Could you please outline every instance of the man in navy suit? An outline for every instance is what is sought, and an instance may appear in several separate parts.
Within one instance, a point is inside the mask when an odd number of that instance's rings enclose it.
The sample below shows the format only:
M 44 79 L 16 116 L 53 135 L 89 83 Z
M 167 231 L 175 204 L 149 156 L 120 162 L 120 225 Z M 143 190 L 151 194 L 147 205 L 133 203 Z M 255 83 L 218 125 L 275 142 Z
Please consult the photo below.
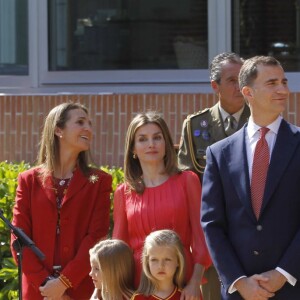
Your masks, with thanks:
M 245 61 L 239 75 L 239 84 L 243 95 L 250 107 L 251 115 L 247 124 L 240 130 L 231 136 L 207 148 L 207 164 L 204 174 L 202 194 L 202 224 L 213 261 L 222 282 L 222 299 L 237 299 L 262 300 L 270 298 L 280 300 L 295 300 L 300 299 L 300 139 L 300 133 L 297 127 L 286 122 L 281 115 L 285 108 L 289 95 L 289 90 L 283 68 L 277 60 L 271 57 L 261 56 L 256 56 Z M 262 195 L 262 200 L 257 213 L 254 212 L 251 196 L 251 186 L 253 163 L 255 147 L 260 137 L 259 130 L 263 127 L 268 127 L 266 137 L 269 158 L 266 167 L 267 173 Z

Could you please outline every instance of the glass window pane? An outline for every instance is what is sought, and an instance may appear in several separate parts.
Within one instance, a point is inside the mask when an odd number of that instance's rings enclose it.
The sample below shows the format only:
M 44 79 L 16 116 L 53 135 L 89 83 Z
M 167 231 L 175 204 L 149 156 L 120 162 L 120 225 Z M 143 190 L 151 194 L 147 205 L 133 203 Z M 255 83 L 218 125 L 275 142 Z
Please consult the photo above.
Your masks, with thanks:
M 0 0 L 0 75 L 28 75 L 28 5 L 27 0 Z
M 66 70 L 138 70 L 161 69 L 201 69 L 207 68 L 207 0 L 78 0 L 74 1 L 60 0 L 48 0 L 49 24 L 49 71 Z
M 300 68 L 300 56 L 299 52 L 300 46 L 300 2 L 293 0 L 239 0 L 233 0 L 233 51 L 240 53 L 245 58 L 257 55 L 271 55 L 276 57 L 283 65 L 286 71 L 298 71 Z

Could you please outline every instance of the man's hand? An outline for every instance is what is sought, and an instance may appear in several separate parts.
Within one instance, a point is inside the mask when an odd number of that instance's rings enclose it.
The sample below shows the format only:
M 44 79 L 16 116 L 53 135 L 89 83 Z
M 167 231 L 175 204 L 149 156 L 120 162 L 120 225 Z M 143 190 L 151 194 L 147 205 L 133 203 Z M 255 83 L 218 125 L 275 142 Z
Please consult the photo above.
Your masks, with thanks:
M 235 283 L 235 286 L 237 290 L 243 298 L 243 299 L 248 300 L 266 300 L 274 296 L 275 294 L 263 288 L 260 284 L 260 283 L 264 283 L 268 282 L 268 278 L 262 275 L 254 275 L 250 277 L 246 277 L 242 278 Z
M 266 290 L 274 293 L 283 287 L 287 280 L 280 272 L 274 269 L 263 273 L 261 275 L 269 279 L 266 281 L 259 282 L 260 286 L 264 288 Z

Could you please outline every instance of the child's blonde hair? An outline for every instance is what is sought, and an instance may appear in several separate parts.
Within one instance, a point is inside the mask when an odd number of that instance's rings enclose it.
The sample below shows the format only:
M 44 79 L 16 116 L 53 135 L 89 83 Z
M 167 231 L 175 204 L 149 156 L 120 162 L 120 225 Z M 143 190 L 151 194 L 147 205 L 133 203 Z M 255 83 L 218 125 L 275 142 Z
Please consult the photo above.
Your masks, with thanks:
M 94 261 L 98 263 L 102 274 L 102 283 L 101 296 L 103 300 L 122 300 L 123 298 L 130 299 L 133 293 L 134 262 L 132 250 L 130 248 L 125 242 L 115 239 L 109 239 L 98 242 L 89 252 L 91 261 Z M 100 295 L 100 291 L 98 291 L 98 298 Z
M 175 250 L 178 261 L 178 266 L 176 271 L 174 275 L 173 282 L 179 289 L 183 288 L 185 284 L 185 258 L 184 249 L 181 241 L 178 235 L 172 230 L 159 230 L 151 233 L 147 236 L 145 240 L 144 245 L 142 256 L 142 271 L 140 284 L 137 293 L 147 296 L 151 295 L 157 287 L 157 281 L 152 275 L 150 271 L 149 262 L 149 249 L 154 246 L 165 246 L 173 248 Z

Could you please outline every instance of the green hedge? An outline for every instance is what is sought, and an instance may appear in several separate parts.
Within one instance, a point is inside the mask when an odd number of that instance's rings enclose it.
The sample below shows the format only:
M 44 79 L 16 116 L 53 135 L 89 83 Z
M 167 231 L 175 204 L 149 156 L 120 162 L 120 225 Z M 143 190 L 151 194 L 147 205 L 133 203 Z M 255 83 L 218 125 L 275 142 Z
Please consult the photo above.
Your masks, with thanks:
M 13 300 L 18 299 L 18 277 L 17 279 L 18 274 L 17 267 L 12 258 L 10 250 L 10 230 L 0 218 L 0 300 L 7 300 L 5 299 Z M 29 164 L 24 162 L 18 163 L 10 163 L 6 162 L 0 162 L 0 207 L 3 211 L 3 215 L 10 221 L 12 218 L 12 210 L 14 202 L 17 184 L 17 177 L 19 173 L 30 168 Z M 119 183 L 123 182 L 124 174 L 122 168 L 111 167 L 106 166 L 100 168 L 113 176 L 113 181 L 112 186 L 114 191 Z M 110 221 L 111 219 L 110 228 L 110 235 L 113 227 L 113 220 L 112 216 L 113 208 L 113 201 L 111 201 Z M 111 195 L 111 200 L 113 197 L 113 193 Z

